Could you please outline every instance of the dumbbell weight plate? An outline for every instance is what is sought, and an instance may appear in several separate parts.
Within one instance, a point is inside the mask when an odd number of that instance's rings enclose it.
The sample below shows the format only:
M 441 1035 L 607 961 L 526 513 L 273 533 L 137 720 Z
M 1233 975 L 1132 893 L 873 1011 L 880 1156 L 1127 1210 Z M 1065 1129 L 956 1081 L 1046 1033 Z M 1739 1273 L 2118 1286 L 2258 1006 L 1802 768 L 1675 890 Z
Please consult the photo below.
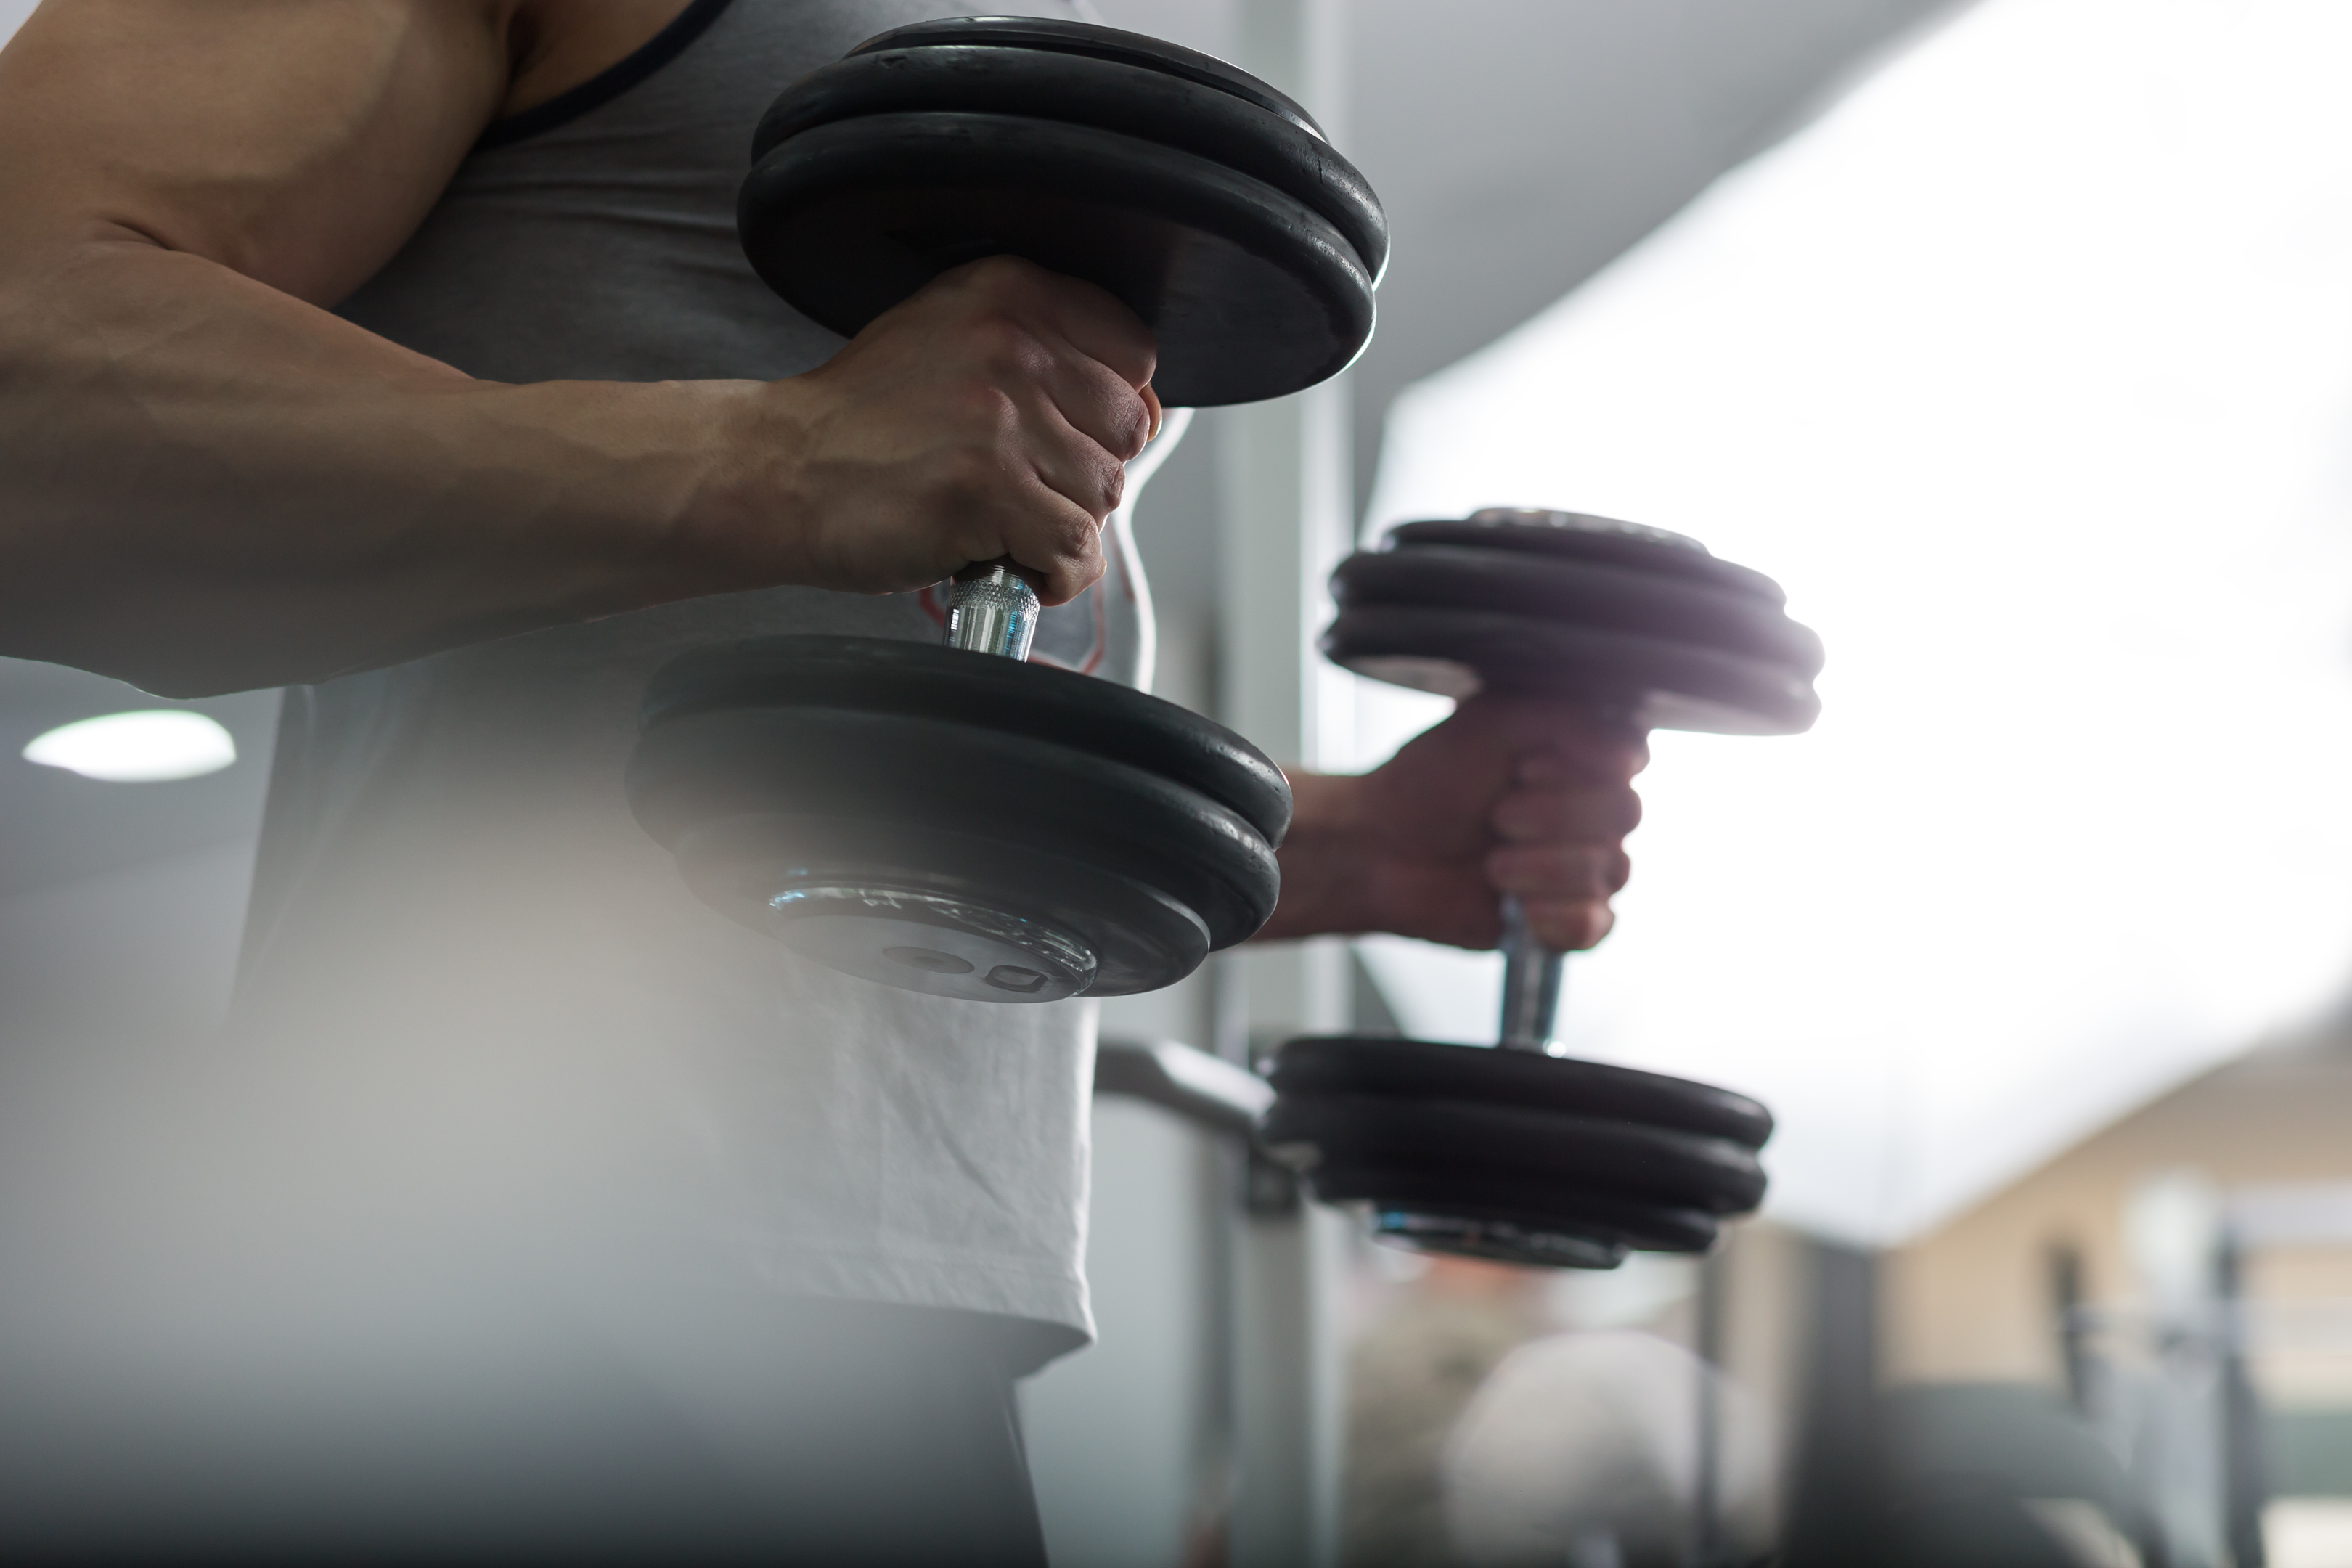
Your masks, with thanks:
M 991 46 L 934 45 L 877 51 L 864 48 L 801 79 L 776 100 L 761 121 L 752 145 L 755 163 L 791 137 L 826 123 L 883 112 L 971 112 L 1059 121 L 1127 135 L 1187 152 L 1265 183 L 1318 213 L 1342 233 L 1376 282 L 1388 257 L 1389 232 L 1384 212 L 1361 175 L 1315 132 L 1224 89 L 1129 61 L 1048 50 Z
M 692 824 L 778 808 L 847 821 L 909 824 L 998 837 L 1009 843 L 1065 854 L 1160 888 L 1199 913 L 1217 948 L 1241 941 L 1262 925 L 1274 908 L 1279 881 L 1271 845 L 1235 812 L 1164 776 L 1074 748 L 963 722 L 819 708 L 714 712 L 672 721 L 645 733 L 629 773 L 628 788 L 638 820 L 666 843 Z
M 656 673 L 642 700 L 639 722 L 646 731 L 699 714 L 764 709 L 828 708 L 976 725 L 1078 749 L 1157 774 L 1202 793 L 1238 814 L 1270 844 L 1281 843 L 1292 803 L 1284 775 L 1263 753 L 1226 728 L 1168 701 L 1077 672 L 901 639 L 801 635 L 772 637 L 708 647 L 677 658 Z
M 827 328 L 848 336 L 949 268 L 991 255 L 1013 255 L 1106 288 L 1153 329 L 1160 356 L 1153 385 L 1170 406 L 1204 406 L 1277 397 L 1329 378 L 1359 354 L 1373 330 L 1372 279 L 1352 246 L 1325 217 L 1269 184 L 1193 154 L 1118 132 L 1016 116 L 930 112 L 872 115 L 820 125 L 778 144 L 751 173 L 739 196 L 739 232 L 754 269 L 788 302 Z
M 1209 950 L 1244 939 L 1270 914 L 1278 886 L 1271 843 L 1286 823 L 1288 796 L 1277 770 L 1232 733 L 1160 700 L 1070 672 L 884 638 L 784 637 L 690 655 L 657 673 L 628 787 L 639 822 L 676 853 L 689 887 L 715 908 L 839 969 L 916 990 L 999 1002 L 1150 990 L 1190 973 Z
M 1307 1173 L 1307 1181 L 1325 1202 L 1367 1202 L 1376 1209 L 1508 1221 L 1525 1229 L 1565 1233 L 1641 1250 L 1676 1252 L 1703 1251 L 1712 1246 L 1719 1232 L 1718 1216 L 1702 1210 L 1601 1194 L 1576 1184 L 1545 1184 L 1520 1174 L 1498 1178 L 1488 1173 L 1376 1165 L 1321 1165 Z
M 1054 1001 L 1074 994 L 1121 994 L 1160 988 L 1193 971 L 1209 952 L 1209 933 L 1197 913 L 1160 890 L 1066 855 L 985 834 L 960 833 L 916 823 L 768 811 L 701 820 L 683 829 L 670 845 L 687 886 L 712 908 L 834 968 L 884 984 L 961 999 L 1005 1003 Z
M 982 46 L 1075 55 L 1138 67 L 1191 80 L 1241 99 L 1322 140 L 1322 129 L 1302 106 L 1259 79 L 1215 58 L 1152 37 L 1087 23 L 1029 16 L 965 16 L 914 23 L 877 35 L 850 51 L 851 56 L 929 47 Z
M 1332 589 L 1341 609 L 1376 606 L 1465 609 L 1654 637 L 1765 662 L 1809 679 L 1822 668 L 1820 638 L 1763 598 L 1680 575 L 1527 552 L 1418 543 L 1388 551 L 1359 552 L 1344 561 L 1332 575 Z
M 1811 727 L 1820 709 L 1810 680 L 1822 664 L 1819 638 L 1784 615 L 1779 585 L 1682 536 L 1599 517 L 1496 510 L 1465 520 L 1417 521 L 1391 530 L 1385 549 L 1350 556 L 1333 575 L 1341 613 L 1323 637 L 1324 651 L 1338 663 L 1370 678 L 1462 698 L 1483 689 L 1566 698 L 1591 704 L 1628 726 L 1748 733 L 1794 733 Z
M 677 847 L 693 828 L 754 819 L 784 852 L 769 859 L 782 868 L 862 863 L 867 874 L 833 887 L 921 889 L 921 873 L 940 873 L 984 890 L 987 908 L 1045 927 L 1044 903 L 1090 908 L 1089 887 L 1111 878 L 1148 889 L 1198 919 L 1204 941 L 1083 986 L 1097 994 L 1168 984 L 1197 963 L 1201 952 L 1243 940 L 1271 914 L 1279 884 L 1272 847 L 1244 818 L 1203 795 L 1144 770 L 1049 742 L 950 721 L 814 708 L 717 711 L 675 720 L 646 731 L 630 771 L 629 792 L 638 819 L 658 841 Z M 815 882 L 791 875 L 763 895 L 768 905 L 752 923 L 788 936 L 773 917 L 808 913 Z M 745 918 L 736 884 L 719 896 L 700 879 L 696 890 L 727 913 Z M 1052 926 L 1079 947 L 1095 948 L 1086 931 Z M 835 899 L 827 916 L 859 919 L 859 910 Z M 680 858 L 688 872 L 711 860 L 708 850 Z M 793 943 L 838 965 L 839 953 Z M 982 935 L 998 922 L 976 916 Z
M 1409 1101 L 1450 1100 L 1560 1112 L 1581 1117 L 1636 1123 L 1729 1140 L 1750 1149 L 1761 1148 L 1772 1133 L 1772 1118 L 1763 1106 L 1748 1097 L 1708 1085 L 1626 1068 L 1520 1051 L 1376 1037 L 1318 1037 L 1288 1040 L 1275 1056 L 1267 1078 L 1279 1095 L 1369 1095 Z
M 1589 514 L 1559 513 L 1556 522 L 1517 521 L 1505 520 L 1433 520 L 1400 524 L 1386 536 L 1391 548 L 1399 550 L 1432 545 L 1501 550 L 1587 561 L 1702 583 L 1763 599 L 1777 608 L 1786 602 L 1780 587 L 1766 574 L 1713 555 L 1701 542 L 1682 534 Z
M 1442 1212 L 1410 1204 L 1373 1201 L 1370 1205 L 1372 1233 L 1379 1238 L 1419 1251 L 1443 1253 L 1521 1266 L 1600 1269 L 1615 1268 L 1633 1248 L 1622 1240 L 1587 1234 L 1575 1224 L 1531 1215 L 1450 1207 Z M 1328 1202 L 1345 1201 L 1318 1192 Z
M 1568 1184 L 1598 1194 L 1717 1214 L 1747 1213 L 1761 1200 L 1766 1180 L 1752 1150 L 1730 1140 L 1547 1110 L 1521 1110 L 1457 1101 L 1401 1101 L 1370 1095 L 1282 1095 L 1269 1111 L 1261 1135 L 1270 1148 L 1297 1149 L 1312 1160 L 1338 1166 L 1428 1171 Z
M 1535 617 L 1462 609 L 1372 605 L 1345 609 L 1321 637 L 1322 651 L 1337 664 L 1371 679 L 1458 698 L 1488 689 L 1584 700 L 1632 726 L 1736 734 L 1801 733 L 1818 716 L 1820 703 L 1809 681 L 1793 668 L 1699 646 L 1616 630 L 1553 623 Z

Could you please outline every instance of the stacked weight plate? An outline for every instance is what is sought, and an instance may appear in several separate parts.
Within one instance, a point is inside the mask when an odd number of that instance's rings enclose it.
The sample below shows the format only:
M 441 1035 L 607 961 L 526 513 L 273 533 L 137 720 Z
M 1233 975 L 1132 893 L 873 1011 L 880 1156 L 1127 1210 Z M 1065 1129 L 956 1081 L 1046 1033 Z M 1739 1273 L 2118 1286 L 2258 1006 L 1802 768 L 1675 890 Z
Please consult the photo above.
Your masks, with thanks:
M 1265 1140 L 1293 1155 L 1321 1198 L 1370 1205 L 1379 1233 L 1423 1248 L 1549 1266 L 1612 1268 L 1631 1249 L 1696 1252 L 1712 1245 L 1720 1218 L 1753 1209 L 1765 1189 L 1757 1154 L 1772 1130 L 1769 1113 L 1753 1100 L 1708 1086 L 1521 1049 L 1479 1047 L 1375 1037 L 1292 1040 L 1276 1052 Z M 1349 557 L 1332 579 L 1339 613 L 1322 642 L 1328 658 L 1368 677 L 1463 698 L 1486 689 L 1576 701 L 1628 730 L 1671 728 L 1760 735 L 1804 731 L 1820 710 L 1811 680 L 1823 662 L 1818 638 L 1785 616 L 1778 584 L 1678 535 L 1581 514 L 1496 509 L 1464 520 L 1413 522 L 1393 530 L 1384 549 Z
M 1701 1252 L 1715 1241 L 1718 1218 L 1753 1209 L 1766 1183 L 1756 1155 L 1772 1129 L 1764 1107 L 1731 1092 L 1652 1074 L 1518 1051 L 1393 1039 L 1317 1037 L 1290 1041 L 1278 1052 L 1270 1077 L 1278 1095 L 1261 1132 L 1269 1146 L 1304 1154 L 1314 1191 L 1325 1201 L 1369 1204 L 1377 1234 L 1423 1248 L 1549 1267 L 1612 1268 L 1631 1249 Z
M 1466 520 L 1411 522 L 1392 530 L 1385 551 L 1359 552 L 1340 564 L 1331 582 L 1340 613 L 1322 640 L 1328 658 L 1370 678 L 1459 697 L 1486 688 L 1583 700 L 1629 726 L 1759 734 L 1800 733 L 1820 712 L 1811 682 L 1823 664 L 1819 638 L 1783 613 L 1784 595 L 1768 576 L 1713 556 L 1696 540 L 1633 524 L 1578 514 L 1495 510 Z
M 1148 991 L 1182 978 L 1211 952 L 1247 938 L 1272 912 L 1279 885 L 1274 853 L 1287 825 L 1291 797 L 1280 771 L 1240 737 L 1175 705 L 1076 673 L 922 644 L 849 637 L 782 637 L 708 649 L 665 666 L 647 689 L 627 789 L 639 823 L 674 852 L 688 885 L 712 907 L 834 967 L 893 986 L 971 1000 L 1016 1003 Z
M 885 33 L 788 88 L 761 120 L 739 205 L 739 228 L 752 265 L 782 297 L 822 325 L 850 335 L 944 270 L 986 256 L 1012 254 L 1108 289 L 1152 327 L 1160 353 L 1154 387 L 1168 406 L 1217 405 L 1284 395 L 1334 375 L 1360 352 L 1373 330 L 1373 288 L 1387 258 L 1388 227 L 1378 199 L 1302 108 L 1262 82 L 1216 59 L 1145 37 L 1082 24 L 1022 17 L 976 17 L 926 23 Z

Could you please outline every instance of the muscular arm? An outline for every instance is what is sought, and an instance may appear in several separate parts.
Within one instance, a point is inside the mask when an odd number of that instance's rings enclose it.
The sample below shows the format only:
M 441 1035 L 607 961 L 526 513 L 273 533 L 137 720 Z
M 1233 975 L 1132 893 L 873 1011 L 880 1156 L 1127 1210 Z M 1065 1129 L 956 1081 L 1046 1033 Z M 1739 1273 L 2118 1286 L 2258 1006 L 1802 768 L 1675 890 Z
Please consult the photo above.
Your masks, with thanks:
M 492 384 L 341 322 L 326 310 L 388 259 L 425 213 L 486 122 L 512 104 L 519 73 L 566 56 L 545 34 L 593 8 L 532 10 L 529 0 L 50 0 L 0 55 L 0 653 L 78 664 L 177 696 L 321 678 L 491 637 L 699 595 L 790 582 L 885 593 L 934 582 L 965 562 L 1011 552 L 1066 599 L 1099 573 L 1094 532 L 1148 424 L 1149 336 L 1107 296 L 1003 261 L 965 269 L 886 318 L 821 373 L 782 383 Z

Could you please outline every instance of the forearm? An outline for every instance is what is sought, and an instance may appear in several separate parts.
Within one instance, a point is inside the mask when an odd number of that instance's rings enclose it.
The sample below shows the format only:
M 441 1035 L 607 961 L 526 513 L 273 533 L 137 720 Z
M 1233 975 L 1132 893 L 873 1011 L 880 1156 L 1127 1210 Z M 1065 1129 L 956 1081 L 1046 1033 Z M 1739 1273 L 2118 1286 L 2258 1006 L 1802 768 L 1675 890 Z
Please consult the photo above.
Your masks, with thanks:
M 1373 928 L 1366 922 L 1372 902 L 1370 880 L 1373 868 L 1365 842 L 1367 826 L 1360 809 L 1361 778 L 1312 773 L 1286 769 L 1292 787 L 1294 805 L 1292 826 L 1277 853 L 1282 877 L 1279 902 L 1273 916 L 1254 940 L 1276 942 L 1325 934 L 1356 934 Z
M 177 696 L 320 678 L 475 641 L 698 594 L 793 579 L 788 518 L 753 528 L 737 514 L 745 425 L 775 400 L 751 383 L 498 384 L 475 381 L 215 263 L 124 233 L 0 258 L 0 653 L 72 663 Z

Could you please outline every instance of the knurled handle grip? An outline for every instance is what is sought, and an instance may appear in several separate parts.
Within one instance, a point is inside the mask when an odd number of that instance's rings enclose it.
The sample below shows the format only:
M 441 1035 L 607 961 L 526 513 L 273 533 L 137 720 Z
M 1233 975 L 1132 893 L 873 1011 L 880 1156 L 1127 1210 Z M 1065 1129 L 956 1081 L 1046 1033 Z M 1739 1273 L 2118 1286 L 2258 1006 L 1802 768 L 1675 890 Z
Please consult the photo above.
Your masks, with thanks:
M 948 595 L 946 641 L 949 647 L 1026 660 L 1042 609 L 1037 592 L 1006 556 L 992 561 L 972 563 L 955 574 Z

